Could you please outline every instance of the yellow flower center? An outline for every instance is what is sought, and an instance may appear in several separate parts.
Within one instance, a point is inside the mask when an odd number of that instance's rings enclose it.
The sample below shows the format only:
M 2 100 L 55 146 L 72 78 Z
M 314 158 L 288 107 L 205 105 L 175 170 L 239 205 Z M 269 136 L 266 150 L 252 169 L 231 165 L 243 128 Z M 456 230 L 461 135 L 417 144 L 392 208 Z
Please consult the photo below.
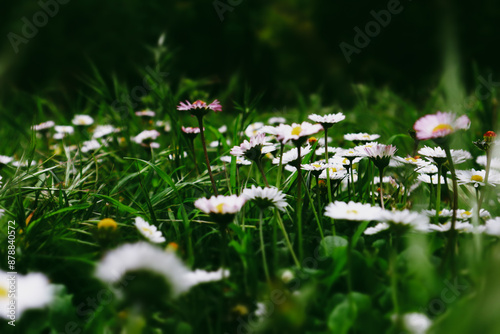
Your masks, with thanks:
M 221 203 L 217 205 L 216 208 L 216 213 L 222 213 L 223 211 L 223 209 L 224 203 Z
M 98 229 L 111 229 L 116 230 L 117 226 L 117 224 L 113 219 L 109 218 L 106 218 L 99 221 L 98 225 Z
M 301 135 L 299 134 L 303 131 L 302 130 L 301 126 L 296 126 L 298 127 L 294 127 L 292 130 L 291 134 L 294 135 Z
M 346 213 L 349 214 L 358 214 L 358 211 L 356 210 L 347 210 Z
M 313 167 L 319 168 L 322 166 L 319 164 L 312 164 Z
M 482 182 L 483 182 L 483 177 L 479 175 L 472 175 L 471 180 L 471 181 Z
M 439 125 L 435 127 L 432 131 L 434 133 L 439 132 L 445 130 L 453 131 L 453 127 L 451 125 L 447 124 L 439 124 Z
M 330 168 L 330 171 L 333 172 L 337 172 L 337 169 L 335 168 Z
M 363 135 L 362 138 L 370 138 L 370 136 L 368 135 Z
M 0 287 L 0 298 L 6 298 L 8 295 L 8 290 L 2 287 Z
M 415 158 L 411 157 L 407 158 L 405 158 L 406 161 L 413 162 L 417 162 L 417 160 Z

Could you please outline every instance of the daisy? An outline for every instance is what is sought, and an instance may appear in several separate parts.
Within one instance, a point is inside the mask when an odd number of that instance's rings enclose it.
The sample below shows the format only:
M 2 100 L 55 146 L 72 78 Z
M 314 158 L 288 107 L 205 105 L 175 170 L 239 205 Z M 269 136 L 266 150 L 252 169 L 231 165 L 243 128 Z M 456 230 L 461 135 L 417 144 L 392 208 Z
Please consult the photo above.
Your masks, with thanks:
M 393 159 L 404 164 L 408 164 L 418 166 L 426 166 L 430 164 L 429 162 L 423 159 L 419 156 L 414 157 L 408 156 L 404 158 L 403 157 L 395 156 L 394 155 Z
M 330 128 L 334 124 L 339 122 L 345 119 L 345 115 L 340 112 L 335 114 L 330 114 L 322 116 L 315 114 L 309 115 L 308 118 L 309 119 L 313 121 L 321 124 L 324 129 Z
M 323 162 L 313 162 L 315 163 L 306 164 L 302 164 L 301 167 L 304 170 L 309 171 L 315 176 L 319 176 L 323 170 L 324 170 L 330 165 Z
M 227 224 L 233 220 L 234 215 L 240 211 L 246 201 L 246 197 L 234 195 L 228 196 L 218 195 L 220 196 L 213 196 L 208 199 L 204 198 L 197 199 L 194 203 L 195 207 L 205 213 L 210 215 L 213 220 L 220 223 Z
M 97 265 L 95 275 L 100 280 L 109 284 L 114 284 L 119 283 L 123 279 L 127 272 L 144 270 L 153 272 L 161 276 L 170 287 L 171 298 L 175 298 L 191 289 L 195 285 L 206 282 L 214 281 L 222 279 L 223 275 L 227 276 L 229 271 L 220 269 L 214 272 L 207 272 L 203 270 L 190 271 L 175 254 L 174 252 L 167 252 L 157 247 L 145 242 L 141 242 L 133 244 L 125 244 L 107 253 L 104 257 Z
M 54 127 L 55 123 L 54 121 L 50 120 L 45 122 L 44 122 L 37 125 L 33 125 L 31 128 L 32 130 L 37 131 L 45 131 L 49 129 L 50 128 Z
M 417 178 L 419 181 L 430 184 L 430 183 L 435 184 L 439 183 L 438 182 L 438 179 L 437 175 L 431 175 L 423 174 L 419 174 Z M 445 180 L 443 176 L 440 176 L 439 180 L 441 184 L 445 184 Z
M 154 111 L 150 110 L 144 110 L 142 111 L 136 111 L 135 114 L 136 116 L 143 117 L 155 117 L 156 113 Z
M 264 133 L 260 133 L 250 138 L 250 141 L 246 140 L 239 146 L 235 146 L 231 149 L 230 154 L 237 156 L 245 156 L 248 160 L 256 161 L 262 158 L 262 156 L 277 149 L 273 144 L 269 143 Z
M 341 165 L 331 165 L 326 169 L 324 169 L 321 173 L 318 178 L 321 179 L 327 179 L 327 176 L 329 176 L 330 180 L 343 180 L 348 174 L 347 169 L 345 168 Z M 327 175 L 327 170 L 328 168 L 328 173 Z
M 373 235 L 378 233 L 389 229 L 390 227 L 390 225 L 389 224 L 385 222 L 380 222 L 382 223 L 379 223 L 375 226 L 366 228 L 364 232 L 362 232 L 366 235 Z
M 110 134 L 118 132 L 120 130 L 111 125 L 98 125 L 94 128 L 92 137 L 95 138 L 101 138 Z
M 412 128 L 416 131 L 416 137 L 420 140 L 433 139 L 445 137 L 461 129 L 468 129 L 470 125 L 470 119 L 465 115 L 458 117 L 452 112 L 444 112 L 438 111 L 437 113 L 424 116 L 417 120 Z
M 338 147 L 333 147 L 329 146 L 327 149 L 326 146 L 322 146 L 318 148 L 317 149 L 315 152 L 316 155 L 320 156 L 326 153 L 326 149 L 330 155 L 330 153 L 335 154 L 343 151 L 343 149 Z M 319 142 L 321 146 L 321 138 L 319 141 Z
M 13 161 L 13 158 L 8 156 L 0 155 L 0 165 L 5 165 Z
M 57 126 L 57 124 L 54 128 L 56 132 L 56 134 L 54 134 L 54 139 L 61 139 L 67 135 L 73 134 L 74 132 L 74 128 L 71 126 Z
M 349 133 L 344 135 L 344 139 L 348 141 L 352 141 L 356 143 L 359 142 L 368 142 L 376 140 L 381 136 L 377 134 L 359 133 Z
M 279 126 L 275 128 L 275 134 L 278 140 L 283 143 L 287 143 L 288 141 L 292 140 L 296 146 L 300 146 L 306 141 L 308 136 L 315 134 L 324 129 L 322 127 L 320 124 L 312 124 L 308 122 L 303 122 L 299 124 L 295 122 L 291 125 L 280 124 Z
M 484 233 L 488 234 L 488 235 L 500 237 L 500 217 L 496 217 L 498 218 L 487 220 L 484 227 Z
M 73 119 L 72 120 L 72 124 L 76 125 L 77 126 L 88 126 L 93 124 L 94 123 L 94 119 L 91 116 L 87 115 L 75 115 Z
M 219 128 L 218 129 L 219 133 L 222 134 L 226 133 L 228 129 L 226 125 L 224 125 Z
M 92 151 L 94 151 L 98 149 L 102 146 L 100 142 L 99 142 L 95 139 L 88 141 L 84 141 L 82 146 L 81 151 L 85 153 Z
M 294 148 L 282 154 L 282 164 L 289 164 L 293 166 L 297 165 L 298 159 L 298 148 Z M 301 157 L 305 156 L 311 152 L 311 146 L 307 145 L 307 146 L 301 148 Z M 280 158 L 278 157 L 272 160 L 273 165 L 274 164 L 279 164 L 280 162 Z
M 215 112 L 220 112 L 222 111 L 222 107 L 219 102 L 216 98 L 212 103 L 207 105 L 207 103 L 201 100 L 197 100 L 191 104 L 188 100 L 186 103 L 180 102 L 180 104 L 177 108 L 177 110 L 182 110 L 191 111 L 191 114 L 198 117 L 202 117 L 207 114 L 211 109 Z
M 15 314 L 17 318 L 21 318 L 24 312 L 30 309 L 38 309 L 46 307 L 54 301 L 55 297 L 55 286 L 49 283 L 48 277 L 41 273 L 30 273 L 26 275 L 16 274 L 15 276 L 16 292 L 15 300 L 16 304 Z M 5 272 L 0 270 L 0 317 L 6 319 L 10 319 L 8 307 L 13 299 L 9 297 L 10 288 L 9 285 L 9 279 L 13 276 Z
M 156 226 L 152 225 L 151 225 L 142 218 L 141 217 L 137 217 L 135 218 L 135 222 L 134 224 L 141 234 L 145 237 L 150 241 L 154 243 L 161 243 L 166 241 L 166 240 L 162 235 L 161 231 L 158 231 Z
M 412 313 L 408 313 L 403 315 L 402 319 L 406 330 L 410 333 L 415 334 L 426 334 L 431 326 L 433 322 L 425 314 L 421 313 L 414 312 Z
M 446 156 L 446 152 L 443 148 L 439 147 L 432 148 L 432 147 L 425 146 L 419 150 L 418 154 L 431 158 L 434 162 L 438 164 L 446 162 L 447 158 Z M 464 150 L 450 150 L 452 158 L 454 164 L 460 164 L 472 158 L 471 154 Z
M 478 170 L 472 169 L 470 170 L 457 170 L 456 172 L 457 180 L 459 185 L 469 184 L 474 186 L 476 188 L 480 186 L 485 186 L 485 180 L 486 170 Z M 494 171 L 490 171 L 488 179 L 488 184 L 494 186 L 500 183 L 500 174 Z
M 154 142 L 154 140 L 160 136 L 160 133 L 156 130 L 144 130 L 136 136 L 131 138 L 132 141 L 145 147 L 157 148 L 160 147 L 158 143 Z
M 500 170 L 500 158 L 493 158 L 491 159 L 490 168 L 491 168 Z M 477 157 L 476 162 L 477 164 L 482 166 L 486 166 L 487 162 L 487 158 L 486 155 L 482 155 Z
M 390 160 L 394 154 L 396 152 L 397 148 L 391 145 L 376 144 L 372 147 L 364 147 L 364 151 L 369 159 L 370 158 L 379 169 L 382 168 L 382 169 L 388 166 Z
M 200 133 L 200 128 L 196 127 L 186 127 L 182 126 L 181 129 L 182 131 L 188 138 L 193 139 Z
M 269 187 L 263 188 L 252 185 L 252 187 L 244 189 L 241 195 L 246 198 L 246 200 L 255 202 L 257 206 L 258 206 L 262 209 L 269 207 L 275 207 L 282 211 L 284 211 L 288 203 L 285 200 L 285 196 L 278 188 L 274 187 Z
M 444 232 L 448 232 L 451 228 L 451 221 L 448 222 L 444 224 L 429 224 L 429 231 Z M 467 222 L 457 221 L 455 225 L 455 230 L 461 232 L 470 232 L 474 231 L 474 229 L 473 225 Z
M 272 125 L 286 123 L 286 119 L 283 117 L 272 117 L 268 119 L 268 124 L 270 124 Z
M 417 173 L 429 175 L 434 175 L 438 173 L 438 168 L 436 165 L 428 163 L 430 164 L 426 165 L 423 165 L 417 168 L 415 168 L 415 170 Z
M 474 215 L 474 211 L 473 209 L 469 210 L 468 210 L 461 209 L 457 210 L 457 218 L 460 219 L 466 220 L 472 218 Z M 486 210 L 482 209 L 481 208 L 479 216 L 482 218 L 487 218 L 491 217 L 490 213 Z
M 239 165 L 251 165 L 252 163 L 251 161 L 246 159 L 242 157 L 236 157 L 236 164 Z M 222 161 L 227 163 L 231 163 L 231 156 L 223 156 L 219 159 Z
M 260 122 L 256 122 L 256 123 L 251 124 L 246 128 L 244 132 L 247 137 L 252 137 L 258 134 L 259 130 L 264 126 L 264 123 Z
M 428 229 L 429 221 L 429 217 L 420 213 L 411 211 L 406 209 L 407 210 L 395 211 L 382 210 L 380 214 L 379 220 L 386 222 L 393 225 L 398 225 L 411 227 L 417 230 L 425 231 Z
M 374 207 L 369 204 L 364 204 L 356 202 L 351 201 L 347 203 L 339 201 L 336 201 L 327 205 L 325 215 L 328 217 L 335 219 L 341 219 L 357 221 L 368 221 L 375 220 L 379 219 L 381 210 L 379 207 Z

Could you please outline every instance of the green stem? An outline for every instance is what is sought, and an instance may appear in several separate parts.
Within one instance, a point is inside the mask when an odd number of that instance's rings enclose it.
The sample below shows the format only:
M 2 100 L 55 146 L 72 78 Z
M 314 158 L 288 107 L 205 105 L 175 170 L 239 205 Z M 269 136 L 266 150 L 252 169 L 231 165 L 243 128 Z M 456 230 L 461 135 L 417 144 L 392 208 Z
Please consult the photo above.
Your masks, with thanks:
M 478 212 L 479 212 L 482 206 L 482 202 L 483 203 L 486 191 L 488 184 L 489 173 L 491 165 L 492 156 L 491 153 L 491 149 L 488 148 L 486 151 L 487 160 L 486 164 L 485 173 L 484 184 L 485 182 L 485 188 L 481 193 L 480 200 L 479 198 L 478 205 Z
M 262 159 L 260 158 L 259 157 L 256 161 L 257 166 L 263 178 L 264 182 L 267 188 L 268 186 L 269 188 L 269 184 L 265 175 L 265 173 L 263 169 L 262 163 Z
M 438 162 L 437 184 L 436 200 L 435 211 L 436 209 L 435 219 L 435 223 L 437 224 L 439 221 L 440 201 L 441 199 L 441 182 L 440 182 L 442 171 L 442 164 Z M 431 184 L 432 182 L 432 176 L 431 178 Z
M 259 215 L 259 233 L 262 258 L 264 271 L 265 273 L 266 280 L 269 286 L 271 286 L 271 282 L 269 272 L 266 256 L 264 239 L 263 232 L 263 214 L 262 210 L 260 210 Z
M 381 208 L 384 209 L 385 209 L 384 204 L 383 187 L 383 174 L 384 168 L 379 168 L 379 175 L 380 181 L 379 179 L 380 192 L 380 196 Z
M 305 186 L 307 197 L 308 195 L 309 202 L 311 203 L 311 207 L 317 223 L 322 240 L 324 239 L 324 236 L 320 220 L 316 211 L 315 206 L 314 208 L 314 203 L 311 196 L 309 189 L 306 187 Z
M 455 169 L 450 150 L 449 146 L 445 143 L 444 147 L 449 165 L 449 169 L 451 173 L 452 177 L 453 187 L 453 211 L 452 216 L 451 227 L 449 233 L 448 247 L 448 251 L 450 256 L 451 264 L 451 268 L 453 277 L 457 276 L 456 275 L 455 260 L 455 254 L 456 232 L 456 218 L 458 206 L 458 187 Z
M 396 316 L 396 323 L 400 322 L 399 321 L 399 317 L 400 313 L 399 309 L 398 290 L 398 278 L 396 265 L 397 263 L 397 247 L 398 235 L 396 234 L 393 236 L 396 238 L 392 239 L 392 233 L 390 237 L 391 251 L 390 261 L 391 291 L 391 296 L 393 304 L 394 309 L 394 313 Z
M 287 247 L 288 247 L 294 261 L 295 265 L 299 268 L 301 268 L 300 262 L 299 262 L 293 249 L 292 245 L 290 241 L 284 225 L 279 212 L 277 208 L 276 211 L 276 212 L 278 224 L 283 233 Z
M 208 171 L 212 185 L 213 191 L 216 196 L 218 195 L 217 188 L 212 172 L 208 155 L 204 133 L 203 124 L 203 120 L 202 116 L 197 116 L 199 125 L 202 144 L 206 161 L 206 163 Z
M 298 241 L 299 253 L 299 258 L 302 262 L 303 256 L 303 247 L 302 224 L 302 181 L 301 160 L 302 162 L 301 153 L 301 147 L 299 144 L 297 147 L 297 152 L 298 156 L 297 161 L 298 161 L 297 168 L 297 174 L 298 172 L 297 180 L 298 184 L 297 185 L 297 211 L 296 209 L 297 217 Z
M 282 142 L 281 144 L 280 151 L 280 155 L 278 169 L 277 182 L 276 187 L 279 189 L 281 183 L 282 173 L 283 166 L 282 165 L 282 160 L 284 148 L 284 144 Z
M 327 167 L 326 173 L 327 179 L 327 190 L 329 204 L 333 202 L 332 198 L 331 187 L 330 173 L 330 169 L 328 165 L 329 164 L 328 143 L 328 129 L 325 127 L 324 131 L 325 135 L 325 159 Z M 332 233 L 335 237 L 336 234 L 335 229 L 335 223 L 333 218 L 331 218 L 332 229 Z

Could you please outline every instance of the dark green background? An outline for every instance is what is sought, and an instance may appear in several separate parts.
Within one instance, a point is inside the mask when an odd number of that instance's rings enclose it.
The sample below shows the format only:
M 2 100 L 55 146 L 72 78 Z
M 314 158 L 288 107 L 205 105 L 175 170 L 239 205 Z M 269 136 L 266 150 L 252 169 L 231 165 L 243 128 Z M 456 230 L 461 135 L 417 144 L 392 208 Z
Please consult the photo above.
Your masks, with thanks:
M 402 0 L 403 11 L 391 17 L 391 23 L 380 32 L 360 54 L 354 54 L 351 63 L 347 63 L 339 47 L 340 42 L 353 43 L 355 25 L 362 29 L 372 18 L 369 11 L 386 9 L 389 1 L 280 0 L 276 1 L 245 0 L 225 13 L 222 23 L 211 0 L 158 1 L 116 0 L 72 0 L 60 6 L 59 11 L 27 44 L 21 44 L 16 55 L 7 37 L 9 31 L 21 35 L 23 16 L 31 21 L 34 14 L 41 9 L 37 1 L 1 1 L 0 14 L 0 86 L 2 99 L 8 99 L 13 91 L 35 93 L 57 101 L 61 95 L 74 97 L 86 87 L 79 78 L 90 73 L 91 62 L 109 79 L 114 73 L 118 79 L 133 85 L 141 81 L 140 71 L 153 63 L 152 52 L 147 48 L 155 45 L 161 33 L 166 33 L 166 45 L 173 55 L 169 71 L 172 82 L 188 77 L 194 80 L 207 78 L 210 84 L 206 88 L 214 98 L 227 86 L 230 78 L 237 73 L 240 85 L 247 84 L 255 92 L 265 92 L 263 102 L 268 105 L 281 106 L 296 103 L 298 91 L 305 96 L 319 92 L 325 102 L 349 106 L 356 98 L 350 85 L 360 82 L 378 87 L 388 86 L 406 98 L 418 103 L 428 97 L 429 91 L 439 85 L 444 67 L 444 51 L 448 46 L 457 57 L 461 70 L 461 79 L 470 91 L 474 90 L 478 73 L 492 74 L 494 81 L 500 81 L 498 55 L 500 2 L 492 0 L 476 2 Z

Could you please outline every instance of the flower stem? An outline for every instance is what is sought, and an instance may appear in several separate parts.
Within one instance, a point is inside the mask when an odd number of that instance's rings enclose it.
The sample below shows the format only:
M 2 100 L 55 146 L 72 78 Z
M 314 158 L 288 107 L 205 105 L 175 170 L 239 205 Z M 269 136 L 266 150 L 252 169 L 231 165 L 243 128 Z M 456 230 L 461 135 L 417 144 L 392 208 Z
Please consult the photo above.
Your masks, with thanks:
M 271 286 L 271 282 L 269 274 L 269 271 L 267 263 L 265 248 L 263 232 L 263 212 L 264 211 L 260 210 L 259 215 L 259 231 L 261 251 L 263 264 L 266 280 L 269 286 Z
M 301 164 L 302 160 L 301 155 L 301 147 L 299 144 L 297 147 L 297 152 L 298 156 L 297 161 L 298 161 L 297 168 L 297 174 L 298 172 L 297 180 L 298 184 L 297 185 L 297 211 L 296 209 L 297 217 L 298 241 L 299 253 L 299 259 L 302 260 L 303 258 L 303 254 L 302 219 L 302 177 Z
M 327 189 L 328 199 L 329 203 L 333 202 L 332 198 L 331 187 L 330 173 L 330 169 L 328 165 L 329 164 L 328 143 L 328 130 L 325 126 L 324 128 L 325 138 L 325 159 L 327 167 L 326 171 L 327 181 Z M 332 229 L 332 234 L 336 236 L 334 219 L 332 218 L 331 217 Z
M 202 144 L 206 161 L 206 163 L 208 171 L 212 185 L 213 191 L 216 196 L 218 195 L 217 188 L 212 172 L 208 155 L 204 133 L 203 122 L 203 117 L 201 116 L 197 116 L 199 125 Z
M 455 227 L 456 223 L 458 204 L 458 187 L 455 169 L 449 146 L 446 144 L 444 147 L 446 154 L 449 166 L 448 167 L 451 173 L 453 185 L 453 206 L 451 226 L 449 233 L 448 245 L 447 254 L 448 252 L 450 257 L 451 263 L 451 268 L 453 277 L 456 276 L 455 259 L 456 228 Z
M 385 209 L 384 205 L 383 188 L 383 174 L 384 168 L 379 168 L 379 175 L 380 181 L 379 179 L 380 192 L 380 196 L 381 208 L 384 209 Z
M 283 233 L 285 240 L 291 254 L 296 266 L 299 268 L 301 268 L 300 262 L 298 260 L 292 246 L 282 220 L 279 212 L 276 208 L 276 212 L 278 224 Z
M 263 169 L 262 163 L 262 159 L 261 158 L 257 158 L 255 162 L 256 162 L 258 168 L 262 176 L 265 183 L 266 187 L 269 187 L 269 184 L 265 175 L 265 173 Z
M 282 142 L 281 144 L 280 151 L 280 155 L 278 169 L 277 182 L 276 187 L 279 189 L 281 183 L 282 169 L 282 160 L 284 148 L 284 144 Z
M 439 221 L 440 204 L 441 196 L 441 184 L 440 179 L 441 181 L 442 168 L 442 164 L 438 162 L 437 184 L 436 200 L 435 211 L 436 209 L 435 219 L 435 223 L 437 224 Z M 431 178 L 431 185 L 432 183 L 432 176 Z
M 481 193 L 480 200 L 479 198 L 478 205 L 478 214 L 480 210 L 481 209 L 484 198 L 488 184 L 489 172 L 490 170 L 492 157 L 490 148 L 489 147 L 486 151 L 487 161 L 486 160 L 485 176 L 484 180 L 485 188 Z

